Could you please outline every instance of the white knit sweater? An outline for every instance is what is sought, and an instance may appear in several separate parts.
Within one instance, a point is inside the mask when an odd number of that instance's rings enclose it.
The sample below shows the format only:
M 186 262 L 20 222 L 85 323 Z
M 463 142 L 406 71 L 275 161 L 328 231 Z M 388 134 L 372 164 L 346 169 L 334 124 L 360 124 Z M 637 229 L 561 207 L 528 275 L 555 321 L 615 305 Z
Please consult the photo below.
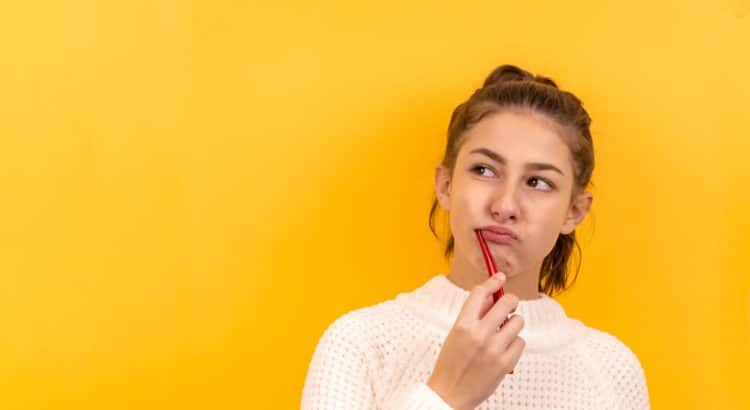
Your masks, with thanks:
M 452 409 L 426 383 L 432 372 L 442 345 L 469 293 L 449 280 L 444 274 L 438 274 L 415 290 L 398 294 L 395 298 L 374 305 L 353 310 L 336 319 L 323 333 L 312 356 L 302 393 L 301 406 L 302 410 L 329 409 L 447 410 Z M 650 405 L 644 372 L 638 359 L 630 349 L 613 335 L 586 326 L 580 321 L 568 317 L 559 302 L 540 292 L 541 299 L 520 301 L 515 313 L 524 317 L 525 325 L 519 336 L 525 340 L 526 347 L 512 375 L 506 375 L 495 392 L 476 409 L 649 409 Z

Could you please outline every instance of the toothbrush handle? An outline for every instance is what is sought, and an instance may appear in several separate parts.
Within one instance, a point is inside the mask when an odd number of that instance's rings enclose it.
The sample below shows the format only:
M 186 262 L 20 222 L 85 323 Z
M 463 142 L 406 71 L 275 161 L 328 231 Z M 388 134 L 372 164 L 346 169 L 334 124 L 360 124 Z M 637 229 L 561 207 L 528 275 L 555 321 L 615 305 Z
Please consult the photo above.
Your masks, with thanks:
M 475 232 L 483 254 L 485 265 L 487 269 L 488 274 L 490 277 L 495 274 L 498 270 L 492 257 L 487 246 L 483 236 L 480 230 L 476 230 Z M 493 294 L 493 302 L 496 303 L 504 294 L 504 290 L 502 286 L 500 289 Z M 501 328 L 509 321 L 509 317 L 506 317 L 502 324 L 498 327 Z M 510 370 L 509 374 L 514 374 L 514 370 Z

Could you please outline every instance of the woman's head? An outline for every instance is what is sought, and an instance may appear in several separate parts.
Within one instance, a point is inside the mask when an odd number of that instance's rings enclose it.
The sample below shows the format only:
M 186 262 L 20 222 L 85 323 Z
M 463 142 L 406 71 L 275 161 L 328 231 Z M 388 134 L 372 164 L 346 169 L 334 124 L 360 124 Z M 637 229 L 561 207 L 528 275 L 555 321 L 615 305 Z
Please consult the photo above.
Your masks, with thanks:
M 569 92 L 560 90 L 552 79 L 532 74 L 513 65 L 503 65 L 494 70 L 468 100 L 458 105 L 453 112 L 449 126 L 445 153 L 435 175 L 436 197 L 430 212 L 430 227 L 435 235 L 435 221 L 438 205 L 450 214 L 450 232 L 445 251 L 446 258 L 454 254 L 457 263 L 483 270 L 482 258 L 473 230 L 490 226 L 498 226 L 510 229 L 519 237 L 511 244 L 490 243 L 490 247 L 500 269 L 510 278 L 517 274 L 539 274 L 538 290 L 551 295 L 566 288 L 568 276 L 568 260 L 576 244 L 575 229 L 589 211 L 593 196 L 587 190 L 594 167 L 593 143 L 589 128 L 591 120 L 578 98 Z

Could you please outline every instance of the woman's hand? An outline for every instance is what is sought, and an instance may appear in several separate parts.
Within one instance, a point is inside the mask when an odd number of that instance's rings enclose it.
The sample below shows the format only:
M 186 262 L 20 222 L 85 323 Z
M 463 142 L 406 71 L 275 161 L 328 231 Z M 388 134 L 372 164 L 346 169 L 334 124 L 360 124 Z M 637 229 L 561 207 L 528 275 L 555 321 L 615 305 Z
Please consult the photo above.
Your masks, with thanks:
M 498 332 L 498 328 L 515 309 L 519 300 L 517 296 L 507 293 L 493 305 L 493 294 L 505 283 L 505 274 L 498 273 L 472 289 L 443 345 L 432 374 L 427 383 L 447 403 L 457 410 L 473 409 L 489 397 L 518 361 L 525 346 L 525 341 L 517 336 L 525 324 L 521 315 L 514 315 Z

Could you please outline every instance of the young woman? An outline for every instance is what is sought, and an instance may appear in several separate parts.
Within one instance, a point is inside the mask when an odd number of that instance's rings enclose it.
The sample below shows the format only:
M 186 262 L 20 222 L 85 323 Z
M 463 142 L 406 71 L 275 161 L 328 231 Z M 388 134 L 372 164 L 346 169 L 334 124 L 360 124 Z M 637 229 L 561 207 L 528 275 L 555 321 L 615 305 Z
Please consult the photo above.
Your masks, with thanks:
M 590 210 L 593 197 L 587 190 L 595 163 L 589 116 L 576 95 L 558 88 L 554 81 L 508 64 L 494 69 L 481 87 L 455 109 L 450 121 L 445 155 L 435 174 L 436 197 L 429 216 L 433 234 L 438 206 L 449 213 L 450 234 L 445 251 L 446 258 L 453 256 L 449 273 L 435 275 L 420 287 L 373 306 L 353 310 L 338 318 L 324 331 L 312 357 L 302 393 L 301 409 L 567 409 L 649 409 L 650 405 L 644 371 L 635 354 L 616 337 L 567 316 L 561 305 L 550 296 L 569 287 L 568 260 L 576 243 L 575 230 Z M 476 231 L 481 230 L 500 273 L 489 279 Z M 494 304 L 492 295 L 502 287 L 506 293 Z

